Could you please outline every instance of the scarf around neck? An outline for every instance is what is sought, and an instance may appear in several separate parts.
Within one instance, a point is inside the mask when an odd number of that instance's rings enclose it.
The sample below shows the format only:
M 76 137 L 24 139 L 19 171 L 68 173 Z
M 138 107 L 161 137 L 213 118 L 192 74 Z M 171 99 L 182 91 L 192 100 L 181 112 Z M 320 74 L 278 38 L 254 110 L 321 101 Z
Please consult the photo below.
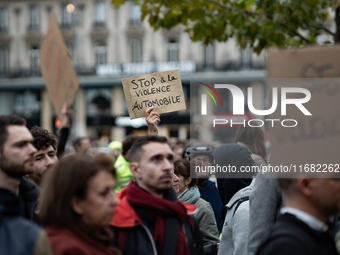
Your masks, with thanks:
M 153 227 L 153 239 L 158 251 L 159 255 L 182 255 L 189 254 L 189 249 L 186 243 L 186 237 L 183 229 L 183 225 L 188 216 L 186 209 L 182 203 L 176 198 L 176 194 L 172 188 L 168 189 L 165 193 L 163 199 L 158 198 L 154 196 L 137 186 L 138 185 L 132 180 L 126 190 L 127 194 L 126 197 L 128 202 L 136 211 L 141 218 L 147 221 L 150 226 Z
M 179 195 L 178 199 L 184 202 L 188 203 L 195 204 L 198 199 L 200 198 L 200 194 L 199 190 L 197 186 L 191 186 L 185 191 L 181 194 Z

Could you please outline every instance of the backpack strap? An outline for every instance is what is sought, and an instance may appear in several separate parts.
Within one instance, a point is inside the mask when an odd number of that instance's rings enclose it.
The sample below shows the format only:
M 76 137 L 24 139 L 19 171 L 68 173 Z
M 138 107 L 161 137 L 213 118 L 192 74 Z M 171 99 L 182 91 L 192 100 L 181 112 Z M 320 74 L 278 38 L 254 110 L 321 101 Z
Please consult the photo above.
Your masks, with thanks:
M 246 197 L 244 197 L 236 201 L 231 207 L 231 208 L 237 203 L 236 207 L 234 211 L 233 216 L 233 218 L 239 206 L 244 202 L 249 200 L 249 196 Z

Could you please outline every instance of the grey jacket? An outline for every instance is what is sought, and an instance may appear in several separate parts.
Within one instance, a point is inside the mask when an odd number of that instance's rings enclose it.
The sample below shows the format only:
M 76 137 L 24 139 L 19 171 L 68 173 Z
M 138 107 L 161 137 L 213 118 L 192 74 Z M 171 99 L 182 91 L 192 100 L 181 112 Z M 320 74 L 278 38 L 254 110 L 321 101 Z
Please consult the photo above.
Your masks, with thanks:
M 261 243 L 269 237 L 272 228 L 279 214 L 279 210 L 282 206 L 282 198 L 280 188 L 278 187 L 277 180 L 273 178 L 270 178 L 268 173 L 263 174 L 259 172 L 256 177 L 256 181 L 254 185 L 252 193 L 250 194 L 249 207 L 249 225 L 248 248 L 248 255 L 255 255 L 257 250 Z
M 200 198 L 200 194 L 198 189 L 196 186 L 192 186 L 177 198 L 184 202 L 190 203 L 196 206 L 197 209 L 194 215 L 198 223 L 199 227 L 202 237 L 203 241 L 203 245 L 218 243 L 219 241 L 219 235 L 216 222 L 212 208 L 210 203 Z
M 247 255 L 248 236 L 249 226 L 249 200 L 242 202 L 236 210 L 237 205 L 238 201 L 242 198 L 249 197 L 254 185 L 255 179 L 253 179 L 250 185 L 240 190 L 233 196 L 225 207 L 226 209 L 226 215 L 222 231 L 221 243 L 219 248 L 218 255 Z

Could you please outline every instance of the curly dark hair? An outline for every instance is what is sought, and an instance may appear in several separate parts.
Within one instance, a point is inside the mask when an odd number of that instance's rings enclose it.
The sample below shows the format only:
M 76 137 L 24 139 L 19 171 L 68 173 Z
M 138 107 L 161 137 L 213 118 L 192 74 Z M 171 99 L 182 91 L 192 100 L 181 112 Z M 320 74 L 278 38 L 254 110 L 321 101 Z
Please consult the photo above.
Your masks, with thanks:
M 55 151 L 57 148 L 57 143 L 58 143 L 57 139 L 52 133 L 47 130 L 37 126 L 35 126 L 31 128 L 30 131 L 34 139 L 33 142 L 34 147 L 38 150 L 45 149 L 49 147 L 51 145 Z

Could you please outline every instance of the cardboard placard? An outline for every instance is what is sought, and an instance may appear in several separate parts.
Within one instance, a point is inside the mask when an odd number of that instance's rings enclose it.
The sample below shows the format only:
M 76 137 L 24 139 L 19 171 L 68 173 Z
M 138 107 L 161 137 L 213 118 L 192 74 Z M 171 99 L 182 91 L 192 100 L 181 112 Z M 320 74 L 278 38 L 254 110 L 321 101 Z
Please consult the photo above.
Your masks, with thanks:
M 285 50 L 272 48 L 268 50 L 267 65 L 267 78 L 335 78 L 340 77 L 340 46 L 311 46 L 307 47 Z
M 185 101 L 179 70 L 174 70 L 148 74 L 127 78 L 122 80 L 125 97 L 129 112 L 130 119 L 145 117 L 145 111 L 149 108 L 153 106 L 155 111 L 158 113 L 164 113 L 178 111 L 186 109 Z
M 303 168 L 310 169 L 313 163 L 317 170 L 323 170 L 331 165 L 340 164 L 339 156 L 340 144 L 340 46 L 335 46 L 331 47 L 327 46 L 324 47 L 309 47 L 290 50 L 280 50 L 274 49 L 268 51 L 267 68 L 269 79 L 267 81 L 269 95 L 273 94 L 272 90 L 274 87 L 278 88 L 278 101 L 280 106 L 281 102 L 281 88 L 285 87 L 298 88 L 303 88 L 308 90 L 311 94 L 311 99 L 302 105 L 312 114 L 309 116 L 305 115 L 296 105 L 287 105 L 286 115 L 283 115 L 280 107 L 272 114 L 265 119 L 279 119 L 280 121 L 275 123 L 275 127 L 270 123 L 267 124 L 269 130 L 271 146 L 271 153 L 270 164 L 276 166 L 289 166 L 291 171 L 295 170 L 295 173 L 306 174 Z M 284 127 L 279 123 L 285 119 L 292 119 L 297 121 L 296 127 Z M 289 93 L 287 98 L 304 98 L 303 93 Z M 286 121 L 284 125 L 293 125 L 292 121 Z M 273 78 L 287 78 L 285 79 L 271 79 Z
M 79 87 L 79 82 L 63 39 L 56 16 L 53 14 L 51 18 L 48 30 L 41 46 L 39 61 L 40 67 L 47 89 L 50 100 L 52 101 L 56 112 L 59 119 L 62 120 L 63 116 L 61 112 L 62 106 L 65 101 L 70 107 L 74 100 L 75 95 Z

